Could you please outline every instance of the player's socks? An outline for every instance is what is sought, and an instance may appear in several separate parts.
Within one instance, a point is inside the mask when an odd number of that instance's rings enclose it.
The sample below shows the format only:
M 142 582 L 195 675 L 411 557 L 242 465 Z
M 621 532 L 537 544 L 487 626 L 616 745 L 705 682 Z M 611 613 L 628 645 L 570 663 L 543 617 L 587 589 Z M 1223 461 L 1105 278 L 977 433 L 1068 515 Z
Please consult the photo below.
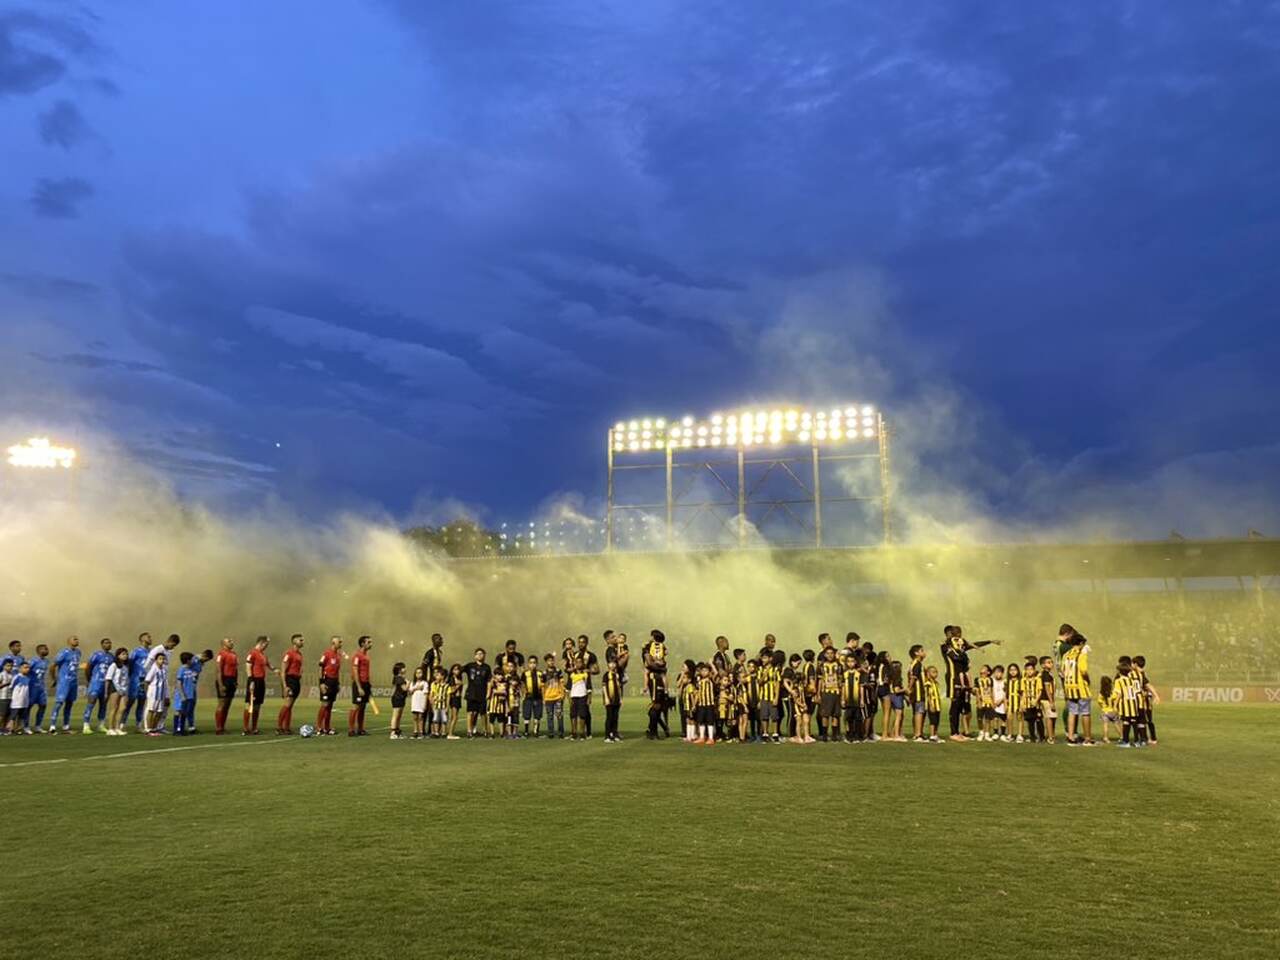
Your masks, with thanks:
M 247 708 L 243 710 L 242 727 L 242 731 L 247 734 L 250 730 L 250 725 L 251 711 Z
M 357 710 L 353 708 L 349 711 L 348 720 L 348 732 L 350 733 L 356 731 L 357 715 Z

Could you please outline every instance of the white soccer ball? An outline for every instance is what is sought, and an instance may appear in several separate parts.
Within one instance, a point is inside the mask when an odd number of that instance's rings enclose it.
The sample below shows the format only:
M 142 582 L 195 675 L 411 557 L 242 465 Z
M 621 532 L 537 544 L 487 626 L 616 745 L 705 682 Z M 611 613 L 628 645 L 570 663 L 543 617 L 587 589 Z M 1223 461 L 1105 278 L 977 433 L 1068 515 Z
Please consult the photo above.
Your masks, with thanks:
M 313 725 L 305 724 L 299 729 L 300 735 L 304 738 L 309 738 L 316 735 L 316 729 Z

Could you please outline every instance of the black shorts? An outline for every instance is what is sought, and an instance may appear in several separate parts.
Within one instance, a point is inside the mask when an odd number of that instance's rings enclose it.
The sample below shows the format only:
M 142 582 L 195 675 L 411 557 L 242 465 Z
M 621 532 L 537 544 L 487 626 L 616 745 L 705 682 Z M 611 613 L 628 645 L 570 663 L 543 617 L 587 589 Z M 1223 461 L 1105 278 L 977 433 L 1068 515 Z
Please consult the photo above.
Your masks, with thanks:
M 357 706 L 367 704 L 371 697 L 371 684 L 367 682 L 363 683 L 352 683 L 352 703 Z
M 259 706 L 264 702 L 266 686 L 265 678 L 249 678 L 245 690 L 245 703 L 257 706 Z
M 887 685 L 878 685 L 875 692 L 877 700 L 882 700 L 886 698 L 890 695 L 890 687 Z
M 284 681 L 289 697 L 296 699 L 300 694 L 300 676 L 285 676 Z
M 449 706 L 451 709 L 460 710 L 462 706 L 462 699 L 460 695 L 454 695 L 449 698 Z
M 485 713 L 485 703 L 483 699 L 479 699 L 468 697 L 466 702 L 467 713 L 480 714 Z
M 233 699 L 237 690 L 238 683 L 235 677 L 228 678 L 224 677 L 222 681 L 223 698 L 228 700 Z
M 390 702 L 393 709 L 397 708 L 402 709 L 405 707 L 407 699 L 407 694 L 394 694 L 391 698 Z
M 715 706 L 699 706 L 694 709 L 694 723 L 700 726 L 710 726 L 715 725 L 717 718 L 717 712 Z
M 321 678 L 319 686 L 319 696 L 321 703 L 326 703 L 331 704 L 336 702 L 339 689 L 339 682 L 337 678 Z
M 570 719 L 587 719 L 590 715 L 589 700 L 585 697 L 571 697 L 570 714 Z
M 841 710 L 840 694 L 831 692 L 825 692 L 820 695 L 819 711 L 820 715 L 826 718 L 830 718 L 839 717 Z

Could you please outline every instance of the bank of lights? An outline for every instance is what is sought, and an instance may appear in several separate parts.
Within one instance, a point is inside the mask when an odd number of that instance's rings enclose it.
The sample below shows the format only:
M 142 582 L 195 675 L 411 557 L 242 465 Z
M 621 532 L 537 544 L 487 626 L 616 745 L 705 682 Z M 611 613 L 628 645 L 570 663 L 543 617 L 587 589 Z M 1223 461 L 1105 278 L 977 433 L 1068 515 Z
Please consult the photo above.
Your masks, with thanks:
M 22 443 L 10 446 L 7 451 L 9 464 L 16 467 L 27 468 L 59 468 L 69 469 L 73 464 L 77 454 L 74 448 L 53 445 L 47 437 L 32 437 Z
M 651 418 L 617 422 L 609 433 L 613 452 L 624 453 L 671 449 L 731 447 L 762 447 L 801 444 L 828 444 L 877 439 L 880 429 L 880 419 L 874 406 L 864 405 L 818 409 L 780 408 L 751 409 L 734 414 L 714 414 L 704 420 L 686 416 L 678 420 Z

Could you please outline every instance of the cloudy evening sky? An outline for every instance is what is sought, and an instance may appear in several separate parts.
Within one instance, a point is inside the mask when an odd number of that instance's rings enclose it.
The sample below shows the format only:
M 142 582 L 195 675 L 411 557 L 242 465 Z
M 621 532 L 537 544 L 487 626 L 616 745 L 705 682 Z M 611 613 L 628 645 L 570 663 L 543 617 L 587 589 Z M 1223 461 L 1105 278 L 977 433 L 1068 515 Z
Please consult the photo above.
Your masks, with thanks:
M 1272 489 L 1280 462 L 1280 123 L 1280 5 L 1265 2 L 867 3 L 324 0 L 204 3 L 128 0 L 0 5 L 0 389 L 6 430 L 111 439 L 194 496 L 239 505 L 276 497 L 308 513 L 374 505 L 403 517 L 425 501 L 460 500 L 495 518 L 525 516 L 561 492 L 598 500 L 603 488 L 603 431 L 619 417 L 699 413 L 776 400 L 877 403 L 899 430 L 904 488 L 920 492 L 922 509 L 980 511 L 1011 522 L 1057 522 L 1106 502 L 1149 511 L 1132 530 L 1234 533 L 1280 521 Z M 1225 505 L 1220 515 L 1189 517 L 1209 498 Z

